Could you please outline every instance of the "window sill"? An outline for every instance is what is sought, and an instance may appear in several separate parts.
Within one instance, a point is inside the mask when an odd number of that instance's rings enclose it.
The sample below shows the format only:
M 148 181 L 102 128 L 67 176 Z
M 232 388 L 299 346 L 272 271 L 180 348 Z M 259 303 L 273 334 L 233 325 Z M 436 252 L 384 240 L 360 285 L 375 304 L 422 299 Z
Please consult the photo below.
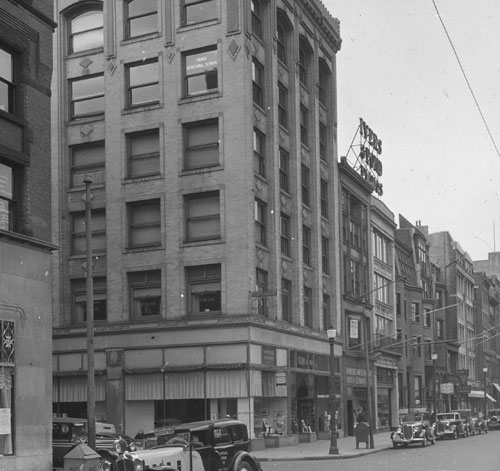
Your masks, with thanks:
M 223 244 L 226 242 L 220 238 L 218 239 L 203 240 L 197 241 L 183 241 L 181 245 L 184 248 L 201 246 L 208 245 L 218 245 Z
M 223 167 L 219 164 L 219 165 L 203 167 L 202 168 L 190 169 L 185 169 L 181 171 L 180 176 L 187 176 L 199 174 L 212 172 L 215 171 L 222 171 Z
M 163 248 L 160 244 L 155 246 L 135 247 L 126 247 L 125 249 L 125 253 L 136 253 L 149 252 L 163 250 Z
M 132 37 L 123 39 L 120 43 L 121 46 L 125 46 L 129 44 L 133 44 L 152 39 L 158 38 L 161 36 L 159 32 L 152 32 L 154 33 L 150 33 L 140 36 Z
M 73 193 L 84 192 L 86 191 L 86 187 L 84 186 L 79 186 L 77 187 L 69 187 L 68 189 L 68 193 Z M 92 189 L 104 188 L 105 187 L 105 183 L 104 183 L 98 182 L 100 183 L 93 183 L 90 185 Z
M 218 24 L 222 23 L 220 22 L 222 21 L 218 18 L 211 18 L 213 19 L 208 19 L 200 22 L 188 24 L 184 24 L 178 27 L 176 31 L 177 33 L 181 33 L 201 28 Z
M 163 178 L 161 174 L 155 174 L 153 175 L 149 175 L 133 177 L 126 177 L 123 182 L 124 185 L 136 184 L 137 183 L 152 181 L 156 180 L 160 180 Z
M 189 96 L 181 98 L 178 103 L 180 105 L 200 101 L 213 99 L 222 97 L 222 93 L 218 90 L 214 92 L 209 92 L 202 94 L 194 96 Z
M 93 48 L 81 51 L 76 52 L 68 53 L 66 57 L 66 60 L 79 58 L 82 57 L 86 57 L 90 55 L 96 54 L 100 54 L 104 52 L 104 47 L 100 46 L 100 47 Z
M 162 108 L 163 106 L 164 105 L 160 102 L 151 102 L 151 103 L 143 105 L 130 107 L 127 108 L 122 110 L 121 113 L 122 115 L 126 115 L 141 112 L 157 109 Z
M 105 113 L 103 112 L 98 114 L 86 116 L 76 117 L 71 117 L 68 122 L 68 126 L 78 125 L 79 126 L 84 123 L 86 124 L 89 123 L 97 121 L 103 121 L 105 117 Z

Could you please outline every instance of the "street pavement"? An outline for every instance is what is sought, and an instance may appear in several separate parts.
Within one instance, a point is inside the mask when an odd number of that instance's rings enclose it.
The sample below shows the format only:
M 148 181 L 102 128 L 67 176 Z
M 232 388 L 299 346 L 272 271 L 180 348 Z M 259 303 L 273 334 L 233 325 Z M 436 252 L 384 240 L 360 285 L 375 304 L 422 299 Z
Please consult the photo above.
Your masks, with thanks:
M 262 462 L 269 461 L 288 461 L 311 460 L 318 460 L 339 459 L 352 458 L 382 451 L 393 447 L 390 438 L 390 432 L 373 433 L 374 449 L 366 448 L 366 443 L 360 443 L 358 448 L 356 448 L 356 440 L 353 436 L 337 438 L 337 443 L 340 454 L 334 455 L 329 454 L 330 440 L 321 440 L 311 443 L 300 443 L 297 445 L 275 448 L 268 448 L 251 452 L 251 453 L 257 460 Z

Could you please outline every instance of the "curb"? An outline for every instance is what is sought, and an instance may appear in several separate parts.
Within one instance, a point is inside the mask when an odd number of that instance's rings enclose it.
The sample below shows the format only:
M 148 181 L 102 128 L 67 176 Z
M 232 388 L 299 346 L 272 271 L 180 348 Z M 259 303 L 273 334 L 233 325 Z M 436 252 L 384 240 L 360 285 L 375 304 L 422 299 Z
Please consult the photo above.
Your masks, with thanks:
M 383 451 L 392 449 L 392 447 L 385 447 L 383 448 L 375 449 L 361 453 L 351 454 L 328 455 L 320 456 L 316 455 L 312 456 L 288 457 L 265 458 L 267 457 L 260 458 L 254 456 L 254 458 L 260 462 L 292 461 L 322 461 L 327 460 L 350 459 L 355 458 L 372 454 L 377 453 Z

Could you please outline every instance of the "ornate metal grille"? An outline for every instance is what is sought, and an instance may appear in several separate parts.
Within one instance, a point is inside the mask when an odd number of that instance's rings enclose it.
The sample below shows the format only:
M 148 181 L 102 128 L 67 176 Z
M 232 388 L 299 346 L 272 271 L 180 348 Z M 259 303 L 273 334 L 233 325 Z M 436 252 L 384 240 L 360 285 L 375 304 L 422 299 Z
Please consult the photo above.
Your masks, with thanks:
M 0 343 L 0 364 L 7 365 L 14 365 L 14 322 L 10 321 L 0 320 Z

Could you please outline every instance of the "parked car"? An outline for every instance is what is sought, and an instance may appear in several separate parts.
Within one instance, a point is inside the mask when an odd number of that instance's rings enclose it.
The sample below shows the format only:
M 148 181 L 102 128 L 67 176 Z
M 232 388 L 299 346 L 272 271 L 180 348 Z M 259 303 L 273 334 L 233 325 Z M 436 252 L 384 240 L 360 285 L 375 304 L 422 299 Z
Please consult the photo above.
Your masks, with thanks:
M 466 437 L 469 435 L 467 426 L 461 416 L 458 412 L 449 412 L 447 413 L 440 413 L 436 414 L 436 421 L 435 432 L 436 438 L 442 439 L 445 438 L 450 438 L 455 439 L 459 437 L 459 436 Z
M 500 409 L 490 409 L 488 412 L 488 422 L 487 427 L 488 425 L 488 430 L 492 430 L 500 428 Z
M 460 414 L 461 418 L 464 423 L 464 427 L 465 427 L 467 432 L 467 436 L 470 435 L 475 435 L 475 427 L 473 418 L 473 414 L 471 409 L 458 409 L 451 412 L 456 412 Z
M 476 413 L 477 414 L 473 414 L 472 420 L 473 420 L 474 434 L 488 433 L 488 422 L 487 418 L 483 417 L 481 417 Z
M 117 461 L 118 471 L 152 471 L 160 469 L 164 471 L 186 470 L 209 471 L 261 471 L 260 466 L 249 453 L 249 439 L 246 424 L 237 420 L 228 419 L 216 421 L 201 421 L 175 426 L 173 433 L 165 438 L 165 444 L 150 449 L 123 453 Z
M 399 445 L 406 446 L 413 443 L 419 443 L 422 447 L 426 447 L 427 441 L 435 445 L 435 440 L 434 427 L 426 417 L 421 415 L 416 417 L 412 420 L 408 418 L 403 419 L 402 423 L 398 426 L 396 430 L 392 432 L 390 437 L 392 441 L 393 448 L 397 448 Z
M 53 418 L 53 469 L 64 469 L 64 456 L 76 446 L 81 443 L 87 443 L 88 439 L 88 423 L 86 419 L 79 418 L 59 417 Z M 95 450 L 101 457 L 100 466 L 99 471 L 112 471 L 116 470 L 116 460 L 124 450 L 116 449 L 122 439 L 121 447 L 126 447 L 127 451 L 135 451 L 136 449 L 134 440 L 130 437 L 116 433 L 113 425 L 97 422 L 96 425 L 96 445 Z

